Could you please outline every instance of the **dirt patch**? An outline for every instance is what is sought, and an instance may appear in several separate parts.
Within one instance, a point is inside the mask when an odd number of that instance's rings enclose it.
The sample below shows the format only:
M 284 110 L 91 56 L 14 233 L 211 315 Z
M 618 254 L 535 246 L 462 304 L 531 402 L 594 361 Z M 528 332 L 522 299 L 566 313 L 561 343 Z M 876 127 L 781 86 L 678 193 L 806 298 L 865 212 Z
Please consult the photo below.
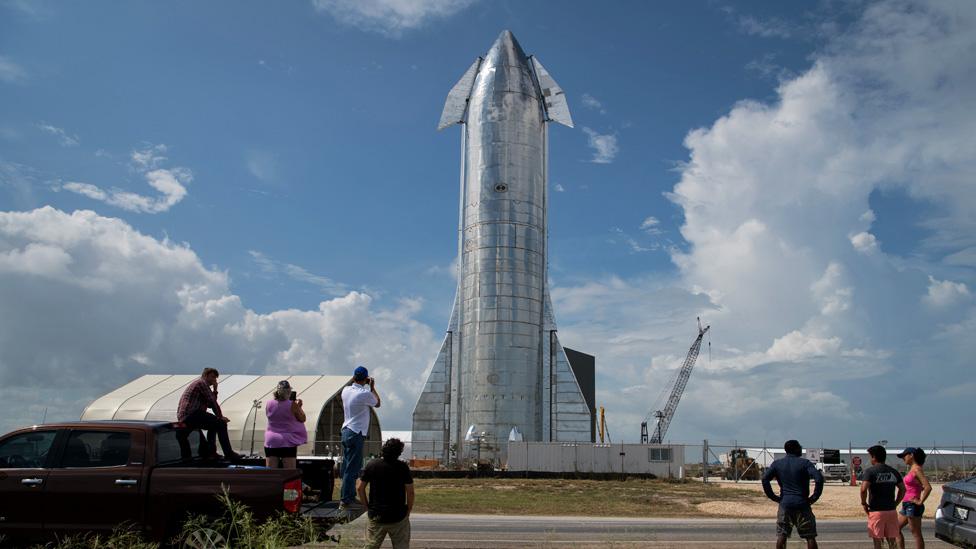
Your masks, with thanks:
M 416 479 L 417 498 L 415 511 L 421 513 L 460 513 L 512 515 L 658 517 L 776 518 L 777 505 L 766 498 L 759 482 L 682 482 L 635 479 L 622 481 L 538 479 Z M 859 488 L 830 483 L 813 509 L 819 518 L 856 519 L 864 516 L 860 503 Z M 932 514 L 942 494 L 942 486 L 933 484 L 929 507 Z
M 761 484 L 757 482 L 721 483 L 721 487 L 740 491 L 747 490 L 763 496 L 763 501 L 747 505 L 743 505 L 729 498 L 703 503 L 699 509 L 703 514 L 748 518 L 775 518 L 777 509 L 777 505 L 764 497 Z M 826 485 L 821 498 L 814 506 L 814 513 L 821 518 L 850 519 L 865 517 L 860 501 L 859 487 L 832 483 Z M 933 489 L 927 501 L 927 507 L 932 514 L 942 496 L 942 484 L 932 484 Z

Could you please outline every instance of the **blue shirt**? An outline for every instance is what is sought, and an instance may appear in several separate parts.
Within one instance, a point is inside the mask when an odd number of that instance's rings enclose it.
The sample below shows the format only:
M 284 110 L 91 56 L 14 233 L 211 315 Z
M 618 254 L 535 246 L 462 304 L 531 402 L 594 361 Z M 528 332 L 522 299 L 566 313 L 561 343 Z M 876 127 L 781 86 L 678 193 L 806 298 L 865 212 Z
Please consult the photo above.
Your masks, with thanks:
M 824 484 L 823 476 L 810 461 L 798 456 L 788 455 L 783 458 L 775 460 L 766 470 L 762 479 L 763 489 L 768 498 L 779 503 L 781 507 L 792 509 L 800 509 L 808 507 L 820 498 Z M 776 479 L 780 487 L 780 496 L 774 493 L 771 486 L 771 479 Z M 810 479 L 814 479 L 816 484 L 813 496 L 809 495 Z

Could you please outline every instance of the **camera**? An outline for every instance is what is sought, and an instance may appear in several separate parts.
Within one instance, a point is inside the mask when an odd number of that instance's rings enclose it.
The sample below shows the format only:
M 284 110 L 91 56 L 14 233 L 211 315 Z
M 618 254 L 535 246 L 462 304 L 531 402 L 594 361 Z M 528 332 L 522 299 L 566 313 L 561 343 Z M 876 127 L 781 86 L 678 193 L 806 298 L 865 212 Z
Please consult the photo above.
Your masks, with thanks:
M 297 399 L 297 392 L 293 391 L 290 393 L 289 400 L 294 401 Z

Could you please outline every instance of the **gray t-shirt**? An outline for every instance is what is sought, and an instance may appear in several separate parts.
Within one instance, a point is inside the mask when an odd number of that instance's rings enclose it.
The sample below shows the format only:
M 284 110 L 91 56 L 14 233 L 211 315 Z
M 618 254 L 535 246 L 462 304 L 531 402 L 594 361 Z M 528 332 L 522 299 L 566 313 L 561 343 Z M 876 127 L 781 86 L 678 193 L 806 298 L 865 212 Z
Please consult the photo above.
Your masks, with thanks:
M 884 511 L 895 510 L 897 506 L 896 495 L 897 485 L 903 481 L 900 473 L 892 467 L 882 463 L 869 468 L 864 472 L 863 480 L 869 482 L 868 491 L 869 511 Z

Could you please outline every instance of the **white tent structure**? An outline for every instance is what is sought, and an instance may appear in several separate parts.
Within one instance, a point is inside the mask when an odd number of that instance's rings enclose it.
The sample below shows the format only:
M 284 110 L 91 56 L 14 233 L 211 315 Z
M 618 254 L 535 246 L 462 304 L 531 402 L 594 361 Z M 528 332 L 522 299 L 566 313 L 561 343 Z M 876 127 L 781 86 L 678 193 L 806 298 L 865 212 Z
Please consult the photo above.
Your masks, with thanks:
M 264 403 L 270 399 L 279 381 L 287 380 L 303 402 L 309 439 L 308 443 L 298 448 L 298 456 L 337 456 L 342 454 L 340 432 L 344 417 L 340 393 L 343 388 L 351 384 L 351 377 L 315 375 L 253 375 L 227 374 L 219 377 L 219 404 L 224 415 L 230 419 L 228 430 L 231 442 L 238 453 L 263 455 L 264 432 L 267 424 Z M 175 421 L 178 404 L 184 388 L 200 374 L 187 375 L 145 375 L 93 401 L 82 414 L 81 420 L 142 420 Z M 375 412 L 371 410 L 371 420 L 364 455 L 378 454 L 382 439 L 379 422 Z

